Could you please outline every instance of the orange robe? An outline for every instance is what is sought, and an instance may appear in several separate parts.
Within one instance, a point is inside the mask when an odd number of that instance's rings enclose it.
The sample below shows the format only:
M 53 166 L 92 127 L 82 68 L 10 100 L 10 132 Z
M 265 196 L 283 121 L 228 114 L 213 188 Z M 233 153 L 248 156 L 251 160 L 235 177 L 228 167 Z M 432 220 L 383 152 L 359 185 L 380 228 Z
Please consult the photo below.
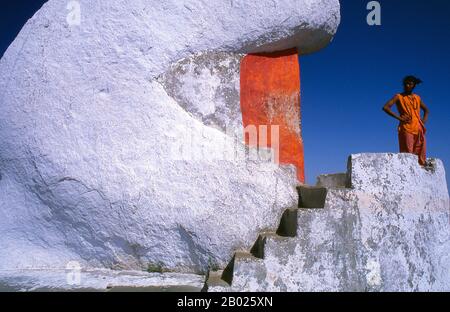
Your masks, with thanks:
M 425 137 L 426 129 L 421 119 L 420 110 L 421 97 L 413 93 L 412 97 L 404 96 L 402 94 L 398 94 L 397 108 L 401 116 L 408 116 L 412 119 L 409 123 L 401 122 L 398 127 L 399 147 L 401 153 L 412 153 L 418 156 L 420 165 L 424 165 L 426 161 L 426 142 Z

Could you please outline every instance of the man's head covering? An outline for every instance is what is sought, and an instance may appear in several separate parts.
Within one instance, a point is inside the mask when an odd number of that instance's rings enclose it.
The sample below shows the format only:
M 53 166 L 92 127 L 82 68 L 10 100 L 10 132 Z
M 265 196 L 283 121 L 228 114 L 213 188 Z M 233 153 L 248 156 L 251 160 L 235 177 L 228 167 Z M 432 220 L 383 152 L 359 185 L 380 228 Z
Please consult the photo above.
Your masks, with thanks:
M 408 76 L 407 76 L 403 79 L 403 83 L 404 85 L 408 82 L 412 82 L 416 85 L 420 84 L 421 82 L 422 84 L 422 80 L 414 76 L 410 75 Z

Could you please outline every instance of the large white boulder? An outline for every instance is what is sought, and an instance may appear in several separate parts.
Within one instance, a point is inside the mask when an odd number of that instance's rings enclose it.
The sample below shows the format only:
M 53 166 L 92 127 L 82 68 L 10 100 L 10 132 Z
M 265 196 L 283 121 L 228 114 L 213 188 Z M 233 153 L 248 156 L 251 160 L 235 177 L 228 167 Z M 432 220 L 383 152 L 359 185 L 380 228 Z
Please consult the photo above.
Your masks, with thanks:
M 154 0 L 81 1 L 49 0 L 27 23 L 0 61 L 0 269 L 25 268 L 63 268 L 68 261 L 79 261 L 83 267 L 144 268 L 150 264 L 177 271 L 202 272 L 209 266 L 223 266 L 236 248 L 248 248 L 263 227 L 275 227 L 284 208 L 297 203 L 295 172 L 292 167 L 280 167 L 268 161 L 223 156 L 223 150 L 244 151 L 244 147 L 224 131 L 223 125 L 232 125 L 234 133 L 238 133 L 240 116 L 235 102 L 219 101 L 215 107 L 216 98 L 209 93 L 227 85 L 225 94 L 237 100 L 236 71 L 226 72 L 244 53 L 282 50 L 298 46 L 300 53 L 309 53 L 324 47 L 332 39 L 339 22 L 339 2 L 335 0 L 269 0 L 265 1 L 179 0 L 158 1 Z M 176 80 L 172 72 L 179 66 L 200 59 L 199 68 L 224 68 L 220 74 L 203 72 L 188 79 Z M 183 101 L 194 93 L 187 83 L 199 86 L 194 102 Z M 182 145 L 188 157 L 177 150 Z M 206 84 L 194 82 L 206 77 Z M 187 69 L 182 71 L 185 78 L 191 72 Z M 221 62 L 213 65 L 215 54 Z M 201 55 L 213 55 L 203 60 Z

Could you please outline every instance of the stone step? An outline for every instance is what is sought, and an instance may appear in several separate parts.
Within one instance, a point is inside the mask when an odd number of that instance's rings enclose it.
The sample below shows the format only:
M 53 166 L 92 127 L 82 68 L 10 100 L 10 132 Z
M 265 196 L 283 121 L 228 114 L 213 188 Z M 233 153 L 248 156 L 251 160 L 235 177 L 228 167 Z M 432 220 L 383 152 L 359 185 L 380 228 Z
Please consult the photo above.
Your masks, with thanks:
M 310 235 L 316 235 L 316 237 L 325 237 L 325 232 L 332 229 L 327 222 L 331 210 L 340 209 L 330 214 L 336 216 L 342 214 L 345 210 L 347 204 L 347 200 L 353 196 L 349 195 L 353 192 L 351 189 L 343 188 L 327 188 L 327 197 L 335 199 L 327 203 L 326 207 L 319 209 L 308 209 L 300 208 L 295 211 L 292 211 L 292 215 L 296 217 L 296 221 L 290 220 L 291 224 L 296 224 L 296 237 L 291 237 L 287 240 L 265 240 L 264 245 L 264 256 L 266 260 L 267 257 L 279 259 L 279 263 L 284 261 L 282 260 L 297 252 L 296 249 L 301 250 L 305 248 L 306 238 Z
M 206 279 L 205 285 L 202 291 L 209 291 L 214 288 L 217 289 L 226 289 L 230 287 L 230 285 L 226 281 L 222 279 L 223 271 L 225 270 L 219 270 L 217 271 L 210 271 L 208 274 L 207 281 Z
M 250 252 L 242 251 L 236 251 L 232 259 L 227 266 L 223 271 L 222 276 L 221 278 L 227 283 L 231 286 L 233 279 L 234 271 L 236 267 L 244 265 L 245 263 L 254 262 L 260 262 L 263 260 L 253 256 Z
M 327 194 L 327 187 L 316 186 L 298 185 L 297 189 L 299 196 L 299 200 L 298 207 L 301 208 L 313 209 L 324 208 Z
M 276 232 L 279 236 L 286 237 L 295 237 L 297 233 L 297 219 L 298 208 L 296 207 L 294 208 L 289 208 L 285 210 L 281 218 L 279 226 Z
M 316 186 L 330 188 L 348 188 L 350 185 L 349 177 L 348 177 L 347 173 L 337 173 L 335 174 L 326 174 L 320 175 L 317 177 Z
M 242 251 L 236 251 L 232 259 L 223 271 L 211 272 L 212 274 L 207 283 L 207 288 L 224 289 L 224 287 L 231 286 L 234 276 L 236 266 L 239 266 L 242 270 L 247 264 L 251 264 L 250 266 L 257 266 L 263 264 L 265 246 L 270 242 L 271 245 L 276 244 L 284 245 L 289 238 L 296 237 L 297 232 L 298 208 L 286 208 L 281 218 L 279 226 L 276 232 L 270 231 L 261 232 L 258 237 L 250 252 Z
M 263 259 L 264 257 L 264 247 L 268 240 L 274 241 L 281 242 L 289 238 L 283 237 L 274 232 L 264 232 L 259 235 L 259 236 L 255 243 L 251 249 L 250 253 L 255 257 L 259 259 Z
M 287 208 L 284 212 L 281 218 L 279 226 L 276 232 L 271 231 L 261 232 L 258 237 L 250 252 L 242 251 L 237 251 L 227 266 L 223 271 L 211 272 L 211 276 L 206 283 L 206 287 L 209 288 L 213 287 L 216 288 L 226 287 L 226 285 L 230 286 L 232 282 L 236 264 L 239 264 L 241 267 L 250 262 L 261 262 L 264 257 L 264 247 L 267 241 L 283 242 L 290 237 L 295 237 L 297 230 L 297 214 L 298 208 Z
M 252 255 L 248 253 L 243 253 L 234 258 L 234 262 L 233 269 L 233 273 L 231 281 L 231 287 L 240 285 L 247 282 L 248 273 L 255 277 L 261 275 L 260 273 L 265 271 L 265 267 L 264 260 L 257 258 Z
M 239 271 L 243 272 L 257 268 L 262 269 L 264 265 L 265 248 L 270 248 L 273 253 L 289 245 L 289 241 L 297 236 L 299 211 L 303 209 L 317 209 L 324 208 L 327 192 L 327 188 L 323 187 L 302 185 L 297 187 L 299 195 L 299 205 L 300 209 L 296 207 L 286 209 L 283 214 L 276 232 L 272 231 L 261 232 L 256 241 L 249 252 L 245 251 L 237 251 L 231 260 L 223 271 L 211 272 L 205 285 L 206 289 L 212 289 L 221 290 L 230 289 L 234 279 L 239 276 Z

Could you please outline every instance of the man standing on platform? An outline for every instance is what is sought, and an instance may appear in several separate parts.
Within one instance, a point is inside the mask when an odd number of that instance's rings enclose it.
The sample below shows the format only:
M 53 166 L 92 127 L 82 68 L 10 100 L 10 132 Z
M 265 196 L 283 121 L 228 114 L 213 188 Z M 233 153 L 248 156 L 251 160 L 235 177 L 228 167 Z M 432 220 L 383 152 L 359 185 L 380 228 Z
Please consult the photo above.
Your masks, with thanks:
M 419 165 L 425 166 L 426 162 L 426 144 L 425 135 L 426 131 L 425 124 L 428 118 L 429 111 L 419 95 L 412 93 L 416 86 L 422 82 L 420 79 L 413 76 L 408 76 L 403 79 L 404 92 L 396 94 L 393 98 L 384 105 L 383 110 L 389 115 L 400 121 L 398 128 L 398 134 L 400 153 L 412 153 L 419 156 Z M 395 103 L 400 116 L 397 115 L 390 109 Z M 421 117 L 421 108 L 424 112 L 423 120 Z

